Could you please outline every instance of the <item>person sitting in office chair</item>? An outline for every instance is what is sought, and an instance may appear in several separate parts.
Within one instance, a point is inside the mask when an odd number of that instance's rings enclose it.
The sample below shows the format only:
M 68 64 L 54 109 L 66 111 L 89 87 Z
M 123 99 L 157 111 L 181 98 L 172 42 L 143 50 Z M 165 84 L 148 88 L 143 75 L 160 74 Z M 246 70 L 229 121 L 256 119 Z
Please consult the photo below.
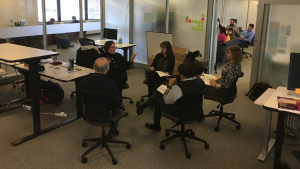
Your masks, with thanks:
M 242 53 L 241 49 L 237 46 L 230 46 L 227 50 L 227 59 L 231 60 L 231 62 L 226 65 L 225 66 L 222 71 L 220 76 L 218 78 L 210 80 L 210 86 L 207 87 L 205 93 L 204 91 L 204 95 L 208 95 L 223 98 L 227 98 L 232 96 L 231 93 L 227 93 L 226 89 L 228 89 L 229 88 L 236 77 L 240 76 L 242 72 L 241 71 L 241 65 L 242 57 Z
M 222 43 L 226 41 L 227 37 L 226 39 L 226 31 L 225 27 L 221 26 L 219 29 L 218 42 L 222 42 Z
M 233 29 L 232 28 L 228 28 L 227 30 L 227 34 L 226 38 L 227 38 L 225 42 L 228 41 L 235 39 L 234 38 L 233 33 Z
M 178 70 L 180 77 L 180 81 L 177 82 L 176 78 L 171 79 L 169 82 L 169 87 L 172 89 L 167 89 L 164 95 L 157 91 L 143 104 L 139 101 L 136 104 L 137 109 L 136 111 L 138 115 L 142 114 L 145 108 L 149 106 L 155 106 L 154 119 L 154 123 L 146 123 L 145 126 L 150 129 L 158 131 L 161 131 L 160 121 L 161 119 L 161 112 L 163 111 L 166 113 L 176 116 L 180 116 L 181 113 L 178 108 L 182 105 L 180 99 L 183 95 L 189 94 L 193 94 L 202 92 L 206 87 L 201 78 L 197 79 L 194 75 L 194 69 L 191 64 L 183 63 L 178 66 Z M 202 98 L 200 103 L 199 101 L 200 110 L 203 116 L 202 103 Z M 194 106 L 192 105 L 185 105 L 188 106 Z
M 254 24 L 249 24 L 248 29 L 244 30 L 241 34 L 240 37 L 240 41 L 239 46 L 241 47 L 245 47 L 249 45 L 252 40 L 254 36 L 253 27 L 254 29 Z
M 106 78 L 106 74 L 108 73 L 109 69 L 109 61 L 104 58 L 100 58 L 95 61 L 94 66 L 95 73 L 91 74 L 91 76 L 83 78 L 80 84 L 80 88 L 86 91 L 91 92 L 107 92 L 112 103 L 112 106 L 116 108 L 122 105 L 122 99 L 115 84 L 113 80 Z M 109 133 L 108 135 L 109 137 L 119 135 L 119 132 L 116 127 L 110 127 Z M 111 116 L 115 116 L 119 113 L 120 109 L 114 109 L 116 110 L 112 112 Z M 118 125 L 118 122 L 115 124 Z
M 174 70 L 175 60 L 175 56 L 172 49 L 171 43 L 167 41 L 165 41 L 160 44 L 161 50 L 161 52 L 156 55 L 149 69 L 150 70 L 146 72 L 146 76 L 148 80 L 148 84 L 147 82 L 148 88 L 148 96 L 151 96 L 161 84 L 165 81 L 166 81 L 166 77 L 160 77 L 156 71 L 160 71 L 168 73 L 170 75 L 172 74 Z
M 110 62 L 110 69 L 107 74 L 107 77 L 115 82 L 116 85 L 120 94 L 121 94 L 122 90 L 122 89 L 128 78 L 127 79 L 127 75 L 126 70 L 130 68 L 131 64 L 132 64 L 135 57 L 136 57 L 137 53 L 133 53 L 130 59 L 130 61 L 126 61 L 127 58 L 124 58 L 120 53 L 116 53 L 116 47 L 114 42 L 112 41 L 107 41 L 104 45 L 104 49 L 105 53 L 101 56 L 104 57 Z
M 79 23 L 79 22 L 76 18 L 76 16 L 72 16 L 72 20 L 71 23 Z

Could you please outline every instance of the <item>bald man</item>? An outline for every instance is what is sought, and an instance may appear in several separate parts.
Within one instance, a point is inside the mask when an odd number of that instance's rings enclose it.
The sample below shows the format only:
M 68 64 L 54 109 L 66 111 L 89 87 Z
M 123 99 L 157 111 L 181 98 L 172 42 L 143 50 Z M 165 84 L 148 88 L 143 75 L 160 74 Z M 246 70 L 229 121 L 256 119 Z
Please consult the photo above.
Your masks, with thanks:
M 109 63 L 111 63 L 105 59 L 107 58 L 98 58 L 94 63 L 94 67 L 95 73 L 92 73 L 91 76 L 83 78 L 80 84 L 80 88 L 86 91 L 91 92 L 105 92 L 109 95 L 111 103 L 113 107 L 120 107 L 122 103 L 122 99 L 119 93 L 114 81 L 110 79 L 106 78 L 106 73 L 108 72 L 109 68 Z M 111 127 L 108 135 L 109 137 L 119 135 L 119 132 L 116 127 Z M 113 116 L 119 113 L 120 109 L 118 109 L 113 112 L 111 116 Z M 116 124 L 118 127 L 118 122 Z

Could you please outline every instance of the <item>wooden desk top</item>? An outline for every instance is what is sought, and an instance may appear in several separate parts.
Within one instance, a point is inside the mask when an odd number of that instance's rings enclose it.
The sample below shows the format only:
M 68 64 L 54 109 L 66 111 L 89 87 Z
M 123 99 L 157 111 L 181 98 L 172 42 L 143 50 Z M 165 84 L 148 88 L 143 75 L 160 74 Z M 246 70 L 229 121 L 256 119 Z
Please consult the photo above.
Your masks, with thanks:
M 2 60 L 6 62 L 21 62 L 30 59 L 35 59 L 33 58 L 42 59 L 48 58 L 52 56 L 59 55 L 59 53 L 57 52 L 55 52 L 44 50 L 28 47 L 13 44 L 7 43 L 3 43 L 5 44 L 0 44 L 0 60 Z

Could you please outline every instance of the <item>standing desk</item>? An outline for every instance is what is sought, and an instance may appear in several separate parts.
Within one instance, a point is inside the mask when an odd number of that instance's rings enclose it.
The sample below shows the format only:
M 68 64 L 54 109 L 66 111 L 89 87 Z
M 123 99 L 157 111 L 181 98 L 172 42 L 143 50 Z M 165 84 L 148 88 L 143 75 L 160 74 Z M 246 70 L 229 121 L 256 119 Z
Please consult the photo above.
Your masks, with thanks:
M 82 117 L 82 106 L 81 101 L 80 92 L 78 92 L 80 89 L 79 85 L 79 81 L 76 81 L 82 77 L 89 75 L 90 73 L 94 73 L 94 70 L 76 65 L 74 66 L 74 70 L 71 71 L 73 72 L 68 73 L 67 69 L 68 68 L 61 65 L 57 65 L 55 66 L 48 63 L 44 65 L 45 69 L 45 71 L 38 72 L 40 73 L 38 74 L 51 78 L 56 79 L 56 80 L 64 82 L 75 81 L 76 90 L 77 94 L 76 101 L 77 116 L 75 116 L 61 123 L 63 125 L 64 125 L 78 119 Z M 20 69 L 28 70 L 28 66 L 25 66 L 22 64 L 15 66 Z M 75 69 L 80 69 L 80 71 L 78 70 Z
M 116 43 L 115 45 L 117 49 L 122 49 L 124 53 L 123 54 L 124 56 L 127 60 L 128 61 L 131 59 L 129 58 L 128 57 L 128 49 L 130 48 L 134 48 L 132 47 L 136 46 L 136 44 L 132 44 L 124 43 L 120 44 Z M 104 46 L 105 43 L 102 43 L 101 40 L 97 40 L 96 42 L 95 40 L 95 44 L 99 46 Z
M 272 94 L 265 103 L 264 102 L 263 108 L 269 111 L 273 111 L 278 112 L 277 128 L 275 146 L 275 153 L 273 169 L 280 169 L 281 167 L 281 157 L 282 147 L 284 139 L 284 135 L 285 131 L 284 126 L 284 122 L 287 114 L 296 116 L 300 116 L 300 112 L 295 111 L 291 110 L 279 109 L 278 108 L 277 96 L 286 97 L 294 97 L 289 94 L 295 95 L 295 93 L 294 91 L 290 91 L 285 87 L 278 87 Z
M 11 143 L 14 147 L 15 146 L 29 140 L 39 136 L 52 130 L 61 126 L 59 124 L 49 127 L 45 129 L 41 130 L 40 119 L 40 115 L 39 94 L 40 88 L 39 84 L 40 77 L 38 73 L 38 64 L 41 59 L 45 59 L 49 58 L 53 56 L 59 55 L 59 53 L 55 52 L 38 49 L 7 43 L 3 43 L 5 44 L 0 44 L 0 60 L 7 62 L 24 62 L 29 63 L 29 67 L 30 87 L 31 102 L 32 110 L 31 108 L 33 119 L 33 130 L 34 128 L 33 134 Z

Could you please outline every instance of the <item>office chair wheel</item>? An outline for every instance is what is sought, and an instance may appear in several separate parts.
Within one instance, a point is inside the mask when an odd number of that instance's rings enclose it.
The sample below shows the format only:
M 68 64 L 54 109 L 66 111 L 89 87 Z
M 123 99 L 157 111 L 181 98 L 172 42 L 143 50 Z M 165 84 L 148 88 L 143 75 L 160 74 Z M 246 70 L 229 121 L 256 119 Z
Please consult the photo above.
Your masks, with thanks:
M 215 127 L 214 130 L 214 131 L 218 132 L 216 131 L 219 131 L 219 127 Z
M 82 163 L 86 163 L 88 159 L 85 157 L 82 158 Z
M 160 147 L 161 150 L 164 150 L 165 149 L 165 145 L 161 144 Z
M 113 166 L 114 165 L 115 165 L 119 162 L 115 159 L 112 159 Z
M 128 116 L 129 113 L 127 111 L 125 116 Z
M 209 114 L 212 114 L 212 112 L 209 112 Z
M 233 119 L 235 119 L 235 116 L 233 115 L 230 117 Z
M 131 149 L 131 145 L 129 144 L 127 144 L 126 147 L 127 149 Z
M 235 129 L 240 129 L 242 127 L 239 125 L 235 127 L 237 128 Z
M 209 149 L 209 144 L 205 143 L 205 149 Z
M 141 102 L 144 102 L 144 100 L 145 99 L 141 98 Z
M 70 97 L 74 97 L 74 96 L 73 92 L 70 96 Z
M 83 142 L 82 145 L 82 147 L 87 147 L 87 143 L 85 142 Z
M 191 158 L 191 154 L 189 153 L 187 153 L 186 156 L 187 159 L 190 159 Z
M 167 132 L 166 130 L 165 136 L 170 136 L 170 132 Z
M 193 131 L 191 131 L 191 135 L 194 136 L 195 134 L 195 132 Z
M 130 100 L 130 104 L 133 104 L 134 103 L 133 100 Z

